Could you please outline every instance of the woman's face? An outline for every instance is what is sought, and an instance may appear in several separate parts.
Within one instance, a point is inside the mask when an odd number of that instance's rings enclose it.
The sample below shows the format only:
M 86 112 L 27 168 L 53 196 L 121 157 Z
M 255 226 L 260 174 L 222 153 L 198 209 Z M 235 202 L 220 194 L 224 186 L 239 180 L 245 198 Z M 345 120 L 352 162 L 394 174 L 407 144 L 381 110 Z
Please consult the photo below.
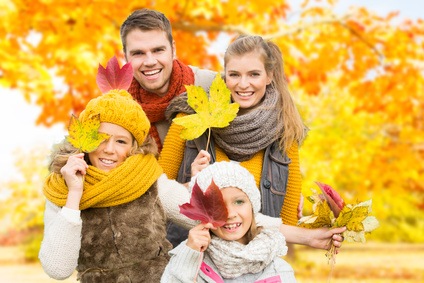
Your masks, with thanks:
M 225 203 L 228 210 L 228 218 L 225 225 L 211 231 L 217 236 L 225 240 L 232 241 L 237 241 L 243 244 L 248 244 L 247 235 L 246 235 L 250 228 L 252 224 L 253 215 L 253 211 L 251 203 L 247 195 L 241 190 L 235 187 L 229 187 L 221 190 L 223 197 Z
M 229 59 L 225 67 L 225 79 L 227 87 L 231 90 L 232 100 L 240 105 L 240 109 L 246 109 L 254 107 L 261 101 L 265 94 L 266 86 L 271 83 L 272 79 L 266 72 L 264 64 L 258 52 L 252 52 L 239 56 L 234 56 Z
M 133 137 L 131 133 L 124 128 L 120 126 L 115 124 L 102 122 L 100 123 L 99 132 L 108 134 L 110 136 L 108 140 L 103 141 L 98 148 L 94 151 L 88 154 L 89 159 L 91 164 L 96 167 L 104 171 L 108 172 L 113 169 L 117 167 L 126 160 L 127 156 L 128 157 L 133 145 Z

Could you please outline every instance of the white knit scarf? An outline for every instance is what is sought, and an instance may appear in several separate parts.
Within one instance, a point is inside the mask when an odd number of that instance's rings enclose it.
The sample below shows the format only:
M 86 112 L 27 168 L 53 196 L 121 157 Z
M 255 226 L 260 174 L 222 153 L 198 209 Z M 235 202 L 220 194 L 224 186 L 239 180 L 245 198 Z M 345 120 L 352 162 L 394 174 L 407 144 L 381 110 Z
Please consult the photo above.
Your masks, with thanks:
M 278 256 L 282 256 L 287 254 L 287 248 L 284 236 L 277 230 L 271 229 L 262 229 L 262 231 L 251 241 L 246 246 L 236 241 L 227 241 L 213 235 L 211 241 L 211 242 L 206 251 L 216 266 L 221 276 L 225 278 L 235 278 L 248 273 L 257 273 L 261 271 L 273 261 Z

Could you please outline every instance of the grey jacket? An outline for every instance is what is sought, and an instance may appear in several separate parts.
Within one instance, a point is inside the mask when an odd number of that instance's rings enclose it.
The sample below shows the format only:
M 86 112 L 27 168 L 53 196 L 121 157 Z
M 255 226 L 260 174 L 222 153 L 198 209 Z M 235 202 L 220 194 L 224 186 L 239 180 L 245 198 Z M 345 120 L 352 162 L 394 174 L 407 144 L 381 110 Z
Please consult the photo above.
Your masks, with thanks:
M 288 178 L 288 166 L 291 161 L 286 154 L 283 155 L 278 145 L 278 141 L 276 141 L 265 149 L 260 186 L 262 204 L 261 213 L 273 217 L 280 217 L 280 212 L 284 202 Z M 206 133 L 196 139 L 187 141 L 183 159 L 178 174 L 177 181 L 184 183 L 190 181 L 191 175 L 191 165 L 194 160 L 201 149 L 206 149 L 207 133 Z M 208 151 L 211 156 L 211 163 L 216 162 L 215 149 L 213 139 L 211 139 Z

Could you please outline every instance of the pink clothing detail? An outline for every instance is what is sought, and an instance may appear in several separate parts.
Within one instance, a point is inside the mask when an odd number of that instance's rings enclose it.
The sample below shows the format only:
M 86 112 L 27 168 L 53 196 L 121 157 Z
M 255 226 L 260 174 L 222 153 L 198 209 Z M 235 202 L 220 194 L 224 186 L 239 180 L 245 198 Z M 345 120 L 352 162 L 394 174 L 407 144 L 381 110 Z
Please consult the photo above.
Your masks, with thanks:
M 212 279 L 217 283 L 224 283 L 223 279 L 208 265 L 204 262 L 202 262 L 200 269 L 203 273 Z
M 200 270 L 206 275 L 217 283 L 224 283 L 223 279 L 208 265 L 204 262 L 203 261 L 200 267 Z M 256 283 L 282 283 L 281 279 L 279 275 L 277 275 L 268 278 L 253 282 Z
M 280 283 L 282 282 L 280 277 L 281 276 L 278 275 L 274 276 L 264 279 L 257 281 L 253 282 L 256 283 Z

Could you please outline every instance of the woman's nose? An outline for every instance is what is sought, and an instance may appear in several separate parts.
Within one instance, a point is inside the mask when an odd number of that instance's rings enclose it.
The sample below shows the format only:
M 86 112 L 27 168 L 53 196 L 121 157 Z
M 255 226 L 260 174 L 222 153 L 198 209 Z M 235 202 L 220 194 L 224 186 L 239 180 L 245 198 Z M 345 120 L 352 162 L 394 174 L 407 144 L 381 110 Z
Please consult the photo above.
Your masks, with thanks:
M 243 76 L 240 79 L 238 84 L 240 88 L 246 88 L 248 87 L 250 83 L 249 84 L 249 79 L 247 77 Z

